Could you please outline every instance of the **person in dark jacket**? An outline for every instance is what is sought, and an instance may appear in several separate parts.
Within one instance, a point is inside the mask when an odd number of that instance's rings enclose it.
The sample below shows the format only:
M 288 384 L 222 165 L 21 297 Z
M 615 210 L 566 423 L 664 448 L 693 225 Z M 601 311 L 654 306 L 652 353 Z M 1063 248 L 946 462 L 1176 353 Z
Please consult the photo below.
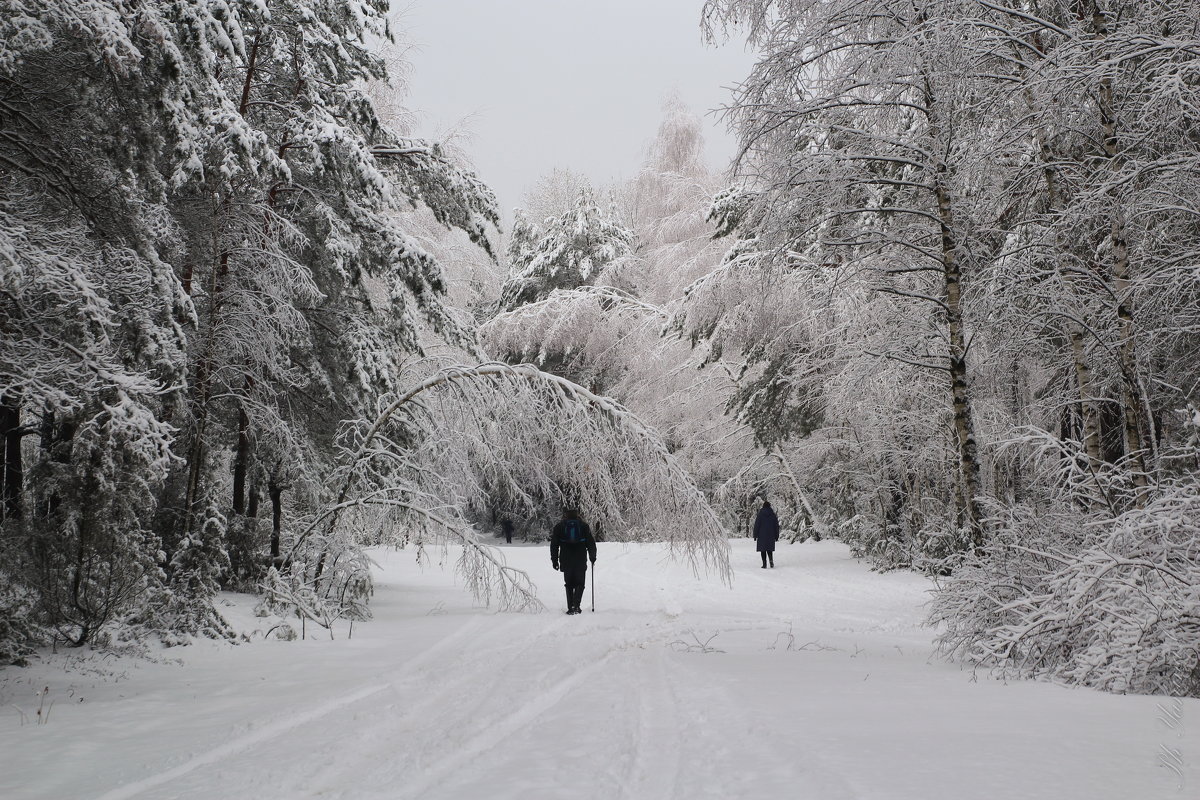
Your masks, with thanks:
M 501 528 L 507 544 L 511 544 L 514 530 L 514 526 L 511 520 L 506 518 L 501 521 Z
M 773 556 L 779 533 L 779 521 L 769 501 L 764 500 L 763 505 L 756 517 L 753 530 L 757 550 L 760 554 L 762 561 L 762 568 L 767 568 L 769 560 L 770 568 L 774 567 Z
M 551 561 L 555 570 L 561 569 L 564 575 L 564 579 L 568 610 L 567 614 L 579 614 L 585 586 L 588 562 L 595 563 L 597 554 L 595 541 L 589 526 L 580 519 L 576 511 L 567 508 L 562 519 L 553 529 L 550 537 Z

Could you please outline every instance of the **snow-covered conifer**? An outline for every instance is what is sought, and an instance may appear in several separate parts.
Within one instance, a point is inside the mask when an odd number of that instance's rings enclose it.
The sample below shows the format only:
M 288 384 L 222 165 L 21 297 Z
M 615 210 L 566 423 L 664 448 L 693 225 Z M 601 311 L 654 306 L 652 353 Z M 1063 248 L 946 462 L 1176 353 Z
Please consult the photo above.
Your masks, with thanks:
M 603 211 L 590 191 L 582 190 L 572 208 L 558 217 L 547 219 L 536 235 L 536 243 L 530 246 L 525 243 L 525 238 L 532 238 L 535 234 L 522 228 L 514 249 L 510 249 L 510 274 L 501 291 L 500 306 L 505 310 L 512 310 L 520 306 L 543 298 L 556 289 L 572 289 L 580 286 L 602 284 L 619 285 L 618 270 L 632 252 L 633 234 Z

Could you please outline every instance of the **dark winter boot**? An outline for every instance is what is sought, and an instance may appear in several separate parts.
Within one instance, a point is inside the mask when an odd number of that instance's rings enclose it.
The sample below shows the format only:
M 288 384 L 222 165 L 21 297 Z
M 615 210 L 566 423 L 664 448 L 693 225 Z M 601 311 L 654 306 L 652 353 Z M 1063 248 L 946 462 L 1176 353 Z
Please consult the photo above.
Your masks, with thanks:
M 567 614 L 571 614 L 575 613 L 574 596 L 574 587 L 570 586 L 565 587 L 567 606 Z
M 574 609 L 576 613 L 581 613 L 581 605 L 584 587 L 580 586 L 574 586 L 574 596 L 571 605 Z

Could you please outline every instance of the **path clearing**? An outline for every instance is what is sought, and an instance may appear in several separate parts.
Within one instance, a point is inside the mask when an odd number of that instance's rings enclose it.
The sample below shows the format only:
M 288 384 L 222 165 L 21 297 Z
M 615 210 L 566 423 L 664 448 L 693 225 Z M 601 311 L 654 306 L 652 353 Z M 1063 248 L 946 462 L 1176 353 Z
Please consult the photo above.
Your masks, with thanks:
M 551 612 L 537 615 L 501 614 L 474 607 L 446 569 L 418 567 L 409 552 L 381 552 L 374 622 L 355 626 L 354 637 L 230 646 L 208 643 L 167 651 L 163 663 L 93 657 L 64 668 L 62 656 L 27 669 L 0 672 L 0 798 L 127 800 L 169 798 L 381 800 L 787 798 L 854 800 L 1187 798 L 1200 788 L 1200 701 L 1185 701 L 1175 729 L 1162 722 L 1162 698 L 1122 697 L 1029 682 L 1005 684 L 932 657 L 931 631 L 922 626 L 928 581 L 912 574 L 873 574 L 836 543 L 781 546 L 775 570 L 761 570 L 748 540 L 733 542 L 736 578 L 732 589 L 664 562 L 662 547 L 601 544 L 595 614 L 563 616 L 560 584 L 543 546 L 502 547 L 510 563 L 532 573 Z M 16 706 L 30 713 L 32 693 L 46 684 L 55 703 L 47 726 L 21 725 Z M 1183 753 L 1183 779 L 1158 763 L 1164 746 Z M 240 624 L 255 624 L 242 608 L 228 609 Z

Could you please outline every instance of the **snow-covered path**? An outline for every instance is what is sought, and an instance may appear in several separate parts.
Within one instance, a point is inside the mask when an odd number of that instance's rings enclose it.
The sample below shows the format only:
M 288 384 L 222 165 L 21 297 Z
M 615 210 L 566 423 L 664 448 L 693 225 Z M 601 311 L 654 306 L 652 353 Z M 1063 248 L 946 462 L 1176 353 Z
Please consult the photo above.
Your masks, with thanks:
M 64 670 L 60 660 L 0 673 L 0 798 L 256 798 L 434 799 L 465 798 L 788 798 L 854 799 L 948 798 L 1192 798 L 1200 791 L 1200 702 L 1109 695 L 1036 683 L 1004 684 L 931 657 L 931 631 L 921 626 L 928 582 L 912 574 L 872 574 L 836 542 L 782 547 L 774 570 L 760 570 L 750 541 L 734 541 L 736 576 L 732 590 L 663 561 L 660 547 L 601 544 L 595 614 L 562 615 L 560 590 L 544 547 L 504 547 L 510 563 L 531 571 L 551 614 L 499 614 L 473 607 L 448 570 L 417 567 L 410 552 L 381 553 L 374 623 L 356 625 L 353 638 L 265 641 L 233 648 L 206 643 L 166 652 L 165 663 L 92 658 Z M 29 713 L 43 684 L 55 702 L 47 725 L 21 725 L 16 706 Z M 1159 763 L 1178 749 L 1184 778 Z

